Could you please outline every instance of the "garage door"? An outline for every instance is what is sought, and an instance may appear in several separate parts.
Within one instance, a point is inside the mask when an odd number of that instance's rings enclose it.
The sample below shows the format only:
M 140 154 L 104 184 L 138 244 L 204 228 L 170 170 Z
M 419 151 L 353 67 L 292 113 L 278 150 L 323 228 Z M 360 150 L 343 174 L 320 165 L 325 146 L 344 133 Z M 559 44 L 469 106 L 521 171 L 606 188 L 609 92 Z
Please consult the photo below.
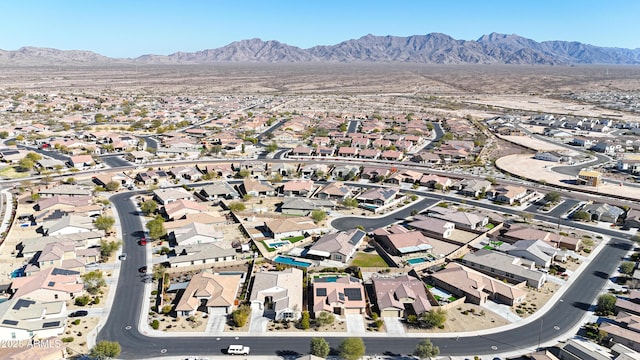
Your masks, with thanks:
M 209 314 L 212 315 L 225 315 L 227 314 L 226 309 L 226 307 L 209 307 Z
M 382 317 L 400 317 L 400 310 L 394 309 L 386 309 L 388 310 L 383 310 L 381 314 Z

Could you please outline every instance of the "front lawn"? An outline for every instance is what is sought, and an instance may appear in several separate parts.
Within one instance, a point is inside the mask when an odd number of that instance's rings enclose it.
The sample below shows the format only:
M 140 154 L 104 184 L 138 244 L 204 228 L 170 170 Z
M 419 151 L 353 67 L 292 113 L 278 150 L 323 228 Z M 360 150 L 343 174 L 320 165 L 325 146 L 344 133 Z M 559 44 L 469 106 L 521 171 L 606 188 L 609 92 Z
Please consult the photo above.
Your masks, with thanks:
M 351 265 L 355 266 L 364 267 L 388 267 L 388 265 L 380 255 L 376 254 L 357 253 L 352 261 Z

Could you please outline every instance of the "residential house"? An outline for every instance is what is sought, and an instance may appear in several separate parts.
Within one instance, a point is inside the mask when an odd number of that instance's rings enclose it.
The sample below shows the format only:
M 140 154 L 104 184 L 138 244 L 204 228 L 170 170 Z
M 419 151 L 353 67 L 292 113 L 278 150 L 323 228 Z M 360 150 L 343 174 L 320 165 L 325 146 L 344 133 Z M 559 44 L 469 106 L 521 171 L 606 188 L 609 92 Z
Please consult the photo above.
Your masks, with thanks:
M 616 166 L 617 170 L 624 171 L 626 171 L 632 174 L 639 174 L 640 172 L 640 159 L 629 159 L 625 158 L 623 159 L 618 159 Z
M 417 252 L 430 252 L 433 247 L 429 242 L 429 238 L 425 236 L 419 231 L 411 231 L 400 225 L 393 225 L 388 228 L 379 228 L 374 231 L 374 237 L 378 243 L 380 243 L 387 252 L 393 255 L 400 256 Z
M 475 252 L 466 254 L 460 261 L 464 265 L 493 277 L 498 277 L 513 283 L 519 283 L 526 282 L 527 285 L 537 289 L 541 287 L 546 281 L 546 274 L 535 269 L 533 262 L 521 259 L 514 256 L 484 249 L 480 249 Z
M 332 201 L 328 200 L 317 199 L 295 198 L 286 198 L 280 207 L 280 210 L 283 214 L 301 216 L 308 216 L 315 210 L 320 210 L 327 211 L 332 209 L 336 206 Z
M 39 339 L 43 339 L 64 334 L 66 326 L 66 314 L 67 310 L 65 301 L 60 300 L 48 301 L 44 301 L 36 299 L 26 299 L 14 297 L 0 304 L 0 338 L 7 342 L 7 345 L 15 343 L 17 348 L 30 348 L 28 340 Z M 2 349 L 3 359 L 46 359 L 38 354 L 34 354 L 17 357 L 9 356 L 10 349 Z M 34 343 L 33 348 L 39 347 Z M 54 359 L 61 359 L 59 356 Z M 37 357 L 30 357 L 34 355 Z
M 174 249 L 176 256 L 170 256 L 167 261 L 169 267 L 174 268 L 200 266 L 205 267 L 211 265 L 234 261 L 237 259 L 237 251 L 231 245 L 231 243 L 223 241 L 217 241 L 207 243 L 176 246 Z
M 276 190 L 274 186 L 265 180 L 248 179 L 244 179 L 240 189 L 242 193 L 256 197 L 263 196 L 273 196 L 276 194 Z
M 489 191 L 487 194 L 492 197 L 496 201 L 512 205 L 516 202 L 522 202 L 526 198 L 529 193 L 527 188 L 519 186 L 506 185 L 504 186 L 499 186 L 494 189 Z
M 405 170 L 403 171 L 397 172 L 389 177 L 385 182 L 395 184 L 406 183 L 410 183 L 412 184 L 417 182 L 423 177 L 423 173 L 417 171 L 409 170 Z
M 484 194 L 485 194 L 491 190 L 492 184 L 488 180 L 478 179 L 466 179 L 457 183 L 454 187 L 458 189 L 458 191 L 461 195 L 475 197 L 479 197 Z
M 217 227 L 229 224 L 233 220 L 229 220 L 224 216 L 216 216 L 209 213 L 194 213 L 192 214 L 187 214 L 181 219 L 170 221 L 165 222 L 164 225 L 165 229 L 168 231 L 175 229 L 182 228 L 192 223 L 199 223 L 214 226 L 212 227 Z
M 278 320 L 286 320 L 293 321 L 300 318 L 303 307 L 303 271 L 295 268 L 290 268 L 282 271 L 262 271 L 257 273 L 254 278 L 252 290 L 250 297 L 252 308 L 257 308 L 263 311 L 264 316 Z
M 578 175 L 577 182 L 579 185 L 583 185 L 597 187 L 601 182 L 602 175 L 600 172 L 591 170 L 581 170 Z
M 373 188 L 366 191 L 356 197 L 361 207 L 368 208 L 372 207 L 376 208 L 388 205 L 389 204 L 396 199 L 399 194 L 399 190 L 394 188 Z
M 61 185 L 54 186 L 50 188 L 39 189 L 40 196 L 44 198 L 56 196 L 67 196 L 71 197 L 80 196 L 92 196 L 92 190 L 87 188 L 74 185 L 63 184 Z
M 376 159 L 381 156 L 381 152 L 377 149 L 363 149 L 365 150 L 360 150 L 359 154 L 359 158 L 364 159 Z
M 328 184 L 319 190 L 316 194 L 317 197 L 321 199 L 333 200 L 337 200 L 341 201 L 344 200 L 352 195 L 352 192 L 350 187 L 341 182 L 333 182 Z
M 501 235 L 501 238 L 508 242 L 512 242 L 520 240 L 541 240 L 545 242 L 550 243 L 553 247 L 575 251 L 579 250 L 582 246 L 582 239 L 571 237 L 557 234 L 542 230 L 535 229 L 525 225 L 520 226 L 513 226 L 507 231 Z
M 572 158 L 569 156 L 565 154 L 555 151 L 548 151 L 546 152 L 538 152 L 534 155 L 534 159 L 546 161 L 553 162 L 557 163 L 560 162 L 572 163 Z
M 629 228 L 640 228 L 640 210 L 636 209 L 630 209 L 627 213 L 624 222 L 625 226 Z
M 300 172 L 304 178 L 321 178 L 328 174 L 329 166 L 324 164 L 317 164 L 312 163 L 306 164 L 301 165 Z
M 188 245 L 210 243 L 221 241 L 224 237 L 222 231 L 214 229 L 214 226 L 195 222 L 189 224 L 182 228 L 174 229 L 170 235 L 172 240 L 174 240 L 175 244 L 183 246 Z
M 201 204 L 191 200 L 179 199 L 180 200 L 173 201 L 165 205 L 162 209 L 167 219 L 171 220 L 175 220 L 184 218 L 188 214 L 194 214 L 206 212 L 209 208 L 205 205 Z
M 593 145 L 593 140 L 589 138 L 581 137 L 575 137 L 571 140 L 570 144 L 576 146 L 587 148 L 591 148 Z
M 450 178 L 436 175 L 434 174 L 424 174 L 419 181 L 420 185 L 425 186 L 432 188 L 439 189 L 448 189 L 452 185 L 452 181 Z
M 401 161 L 404 156 L 403 152 L 402 151 L 394 150 L 384 150 L 380 155 L 380 159 L 384 160 L 395 161 Z
M 331 172 L 334 178 L 345 179 L 352 179 L 356 177 L 360 172 L 359 166 L 353 165 L 338 165 L 333 168 Z
M 79 155 L 75 156 L 71 156 L 69 159 L 69 166 L 73 168 L 79 169 L 83 169 L 95 165 L 95 161 L 91 155 Z
M 504 244 L 497 250 L 503 251 L 510 255 L 529 260 L 534 262 L 538 268 L 549 268 L 554 261 L 566 262 L 566 254 L 548 243 L 541 240 L 519 240 L 512 245 Z
M 169 175 L 176 179 L 184 179 L 193 181 L 197 181 L 201 179 L 203 175 L 195 166 L 177 166 L 168 170 Z
M 160 205 L 165 205 L 178 200 L 188 200 L 192 201 L 195 200 L 192 194 L 188 192 L 182 188 L 168 188 L 166 189 L 159 189 L 153 190 L 153 197 Z
M 421 231 L 424 235 L 431 236 L 435 236 L 440 237 L 445 239 L 451 236 L 456 225 L 452 222 L 445 220 L 429 216 L 416 215 L 413 220 L 406 225 L 408 229 L 413 229 Z
M 90 205 L 93 200 L 93 196 L 67 196 L 55 195 L 55 196 L 44 198 L 38 201 L 34 206 L 34 210 L 39 211 L 43 211 L 49 209 L 69 209 L 77 207 L 82 207 Z
M 69 300 L 83 293 L 84 286 L 81 282 L 79 276 L 80 272 L 50 267 L 38 272 L 34 276 L 19 277 L 12 280 L 10 291 L 13 293 L 12 298 L 21 298 L 46 302 L 48 301 Z
M 422 151 L 413 156 L 410 161 L 414 162 L 424 164 L 438 165 L 442 163 L 442 160 L 439 155 L 430 152 Z
M 284 177 L 290 177 L 294 175 L 296 173 L 298 164 L 286 163 L 273 163 L 270 170 L 271 175 L 278 175 Z
M 49 158 L 45 158 L 38 160 L 36 163 L 36 167 L 44 171 L 58 171 L 63 169 L 67 167 L 66 166 L 64 162 L 60 160 Z
M 640 316 L 640 303 L 634 301 L 628 300 L 618 297 L 617 296 L 615 306 L 615 310 L 616 314 L 623 312 L 634 315 Z
M 364 166 L 361 173 L 361 177 L 362 179 L 373 180 L 377 181 L 385 178 L 390 174 L 390 170 L 388 168 L 380 167 Z
M 465 212 L 447 208 L 435 207 L 428 210 L 428 216 L 454 223 L 456 228 L 475 230 L 480 230 L 487 225 L 489 220 L 488 217 L 469 212 Z
M 264 226 L 269 236 L 273 237 L 275 239 L 280 239 L 299 236 L 305 236 L 308 234 L 318 233 L 321 231 L 311 218 L 304 217 L 300 217 L 298 218 L 274 219 L 265 221 Z
M 200 187 L 198 194 L 200 198 L 210 201 L 215 201 L 220 199 L 231 200 L 239 199 L 240 197 L 239 193 L 237 192 L 235 188 L 225 181 L 219 181 L 211 184 Z
M 604 203 L 591 203 L 593 204 L 588 204 L 583 207 L 582 210 L 590 214 L 592 220 L 606 222 L 617 223 L 619 218 L 625 213 L 625 210 L 621 208 Z
M 309 197 L 313 193 L 314 187 L 314 182 L 311 180 L 291 180 L 286 182 L 281 186 L 281 190 L 284 196 L 298 196 Z
M 168 179 L 168 175 L 165 171 L 157 170 L 152 170 L 138 173 L 135 178 L 136 182 L 146 185 L 151 185 L 161 183 L 159 182 L 163 180 Z
M 93 218 L 86 216 L 82 216 L 74 214 L 69 214 L 55 220 L 44 222 L 41 229 L 42 233 L 46 236 L 64 235 L 83 232 L 88 232 L 96 230 Z
M 207 314 L 222 314 L 227 315 L 231 313 L 239 290 L 242 278 L 242 274 L 215 274 L 208 271 L 203 271 L 192 276 L 186 288 L 182 294 L 175 308 L 176 311 L 179 316 L 192 316 L 197 311 L 201 311 Z
M 140 164 L 147 163 L 151 161 L 155 155 L 147 151 L 131 151 L 124 157 L 129 161 L 138 164 Z
M 524 282 L 518 286 L 514 286 L 457 263 L 447 263 L 445 268 L 431 275 L 430 279 L 434 282 L 434 285 L 443 289 L 459 297 L 465 297 L 467 302 L 479 305 L 483 304 L 489 299 L 511 306 L 521 303 L 526 299 L 526 292 L 523 288 Z
M 308 250 L 307 255 L 316 256 L 344 263 L 348 262 L 362 243 L 366 236 L 365 232 L 359 229 L 353 229 L 348 231 L 343 231 L 326 234 L 317 240 Z
M 338 152 L 338 156 L 343 157 L 353 158 L 357 157 L 359 149 L 355 147 L 344 147 L 344 146 L 339 148 Z
M 403 275 L 395 277 L 380 277 L 376 276 L 372 277 L 372 281 L 375 298 L 372 302 L 376 304 L 379 310 L 381 317 L 405 318 L 409 315 L 414 315 L 418 316 L 432 310 L 433 306 L 431 305 L 425 284 L 420 279 L 407 275 Z
M 607 335 L 607 338 L 615 343 L 624 345 L 636 351 L 640 351 L 640 332 L 635 331 L 625 328 L 619 326 L 615 324 L 604 322 L 599 328 L 600 331 L 604 331 Z
M 311 156 L 314 150 L 312 147 L 302 146 L 297 146 L 293 150 L 292 149 L 290 154 L 294 156 Z
M 349 275 L 345 276 L 333 275 L 331 276 L 321 276 L 313 277 L 312 282 L 312 291 L 313 295 L 312 304 L 312 312 L 316 318 L 322 312 L 327 312 L 340 315 L 355 314 L 364 314 L 366 310 L 365 290 L 360 280 Z

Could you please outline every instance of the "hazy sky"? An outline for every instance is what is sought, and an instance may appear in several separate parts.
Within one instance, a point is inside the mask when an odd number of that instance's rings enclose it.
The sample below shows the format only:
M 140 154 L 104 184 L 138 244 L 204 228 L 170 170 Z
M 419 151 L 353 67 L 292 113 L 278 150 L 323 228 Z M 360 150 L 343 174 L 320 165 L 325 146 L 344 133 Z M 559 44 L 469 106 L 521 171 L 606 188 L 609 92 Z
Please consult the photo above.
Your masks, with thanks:
M 224 46 L 234 41 L 253 38 L 278 41 L 303 48 L 319 45 L 331 45 L 368 34 L 405 36 L 440 32 L 461 40 L 474 40 L 492 32 L 520 35 L 537 41 L 554 40 L 578 41 L 598 46 L 640 48 L 640 1 L 634 0 L 439 0 L 387 1 L 365 0 L 296 0 L 286 1 L 268 0 L 244 1 L 184 0 L 180 1 L 150 0 L 41 0 L 0 0 L 0 50 L 15 50 L 23 46 L 49 47 L 66 50 L 88 50 L 112 57 L 135 57 L 145 54 L 167 55 L 179 51 L 190 52 Z

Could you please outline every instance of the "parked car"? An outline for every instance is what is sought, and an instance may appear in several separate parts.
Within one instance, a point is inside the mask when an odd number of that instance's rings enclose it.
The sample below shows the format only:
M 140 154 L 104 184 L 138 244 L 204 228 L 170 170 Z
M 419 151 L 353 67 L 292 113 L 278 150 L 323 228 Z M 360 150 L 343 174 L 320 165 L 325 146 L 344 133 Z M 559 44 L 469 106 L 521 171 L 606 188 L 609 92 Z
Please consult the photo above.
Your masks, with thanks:
M 69 317 L 83 317 L 88 315 L 88 311 L 84 310 L 78 310 L 69 314 Z
M 227 354 L 232 355 L 248 355 L 250 351 L 250 347 L 241 345 L 230 345 L 227 350 Z
M 127 254 L 126 253 L 122 253 L 119 257 L 119 260 L 123 261 L 126 260 L 127 256 Z
M 143 266 L 141 267 L 137 270 L 141 273 L 146 273 L 147 271 L 147 266 Z
M 147 244 L 147 239 L 144 237 L 142 237 L 139 241 L 139 245 L 143 246 Z

